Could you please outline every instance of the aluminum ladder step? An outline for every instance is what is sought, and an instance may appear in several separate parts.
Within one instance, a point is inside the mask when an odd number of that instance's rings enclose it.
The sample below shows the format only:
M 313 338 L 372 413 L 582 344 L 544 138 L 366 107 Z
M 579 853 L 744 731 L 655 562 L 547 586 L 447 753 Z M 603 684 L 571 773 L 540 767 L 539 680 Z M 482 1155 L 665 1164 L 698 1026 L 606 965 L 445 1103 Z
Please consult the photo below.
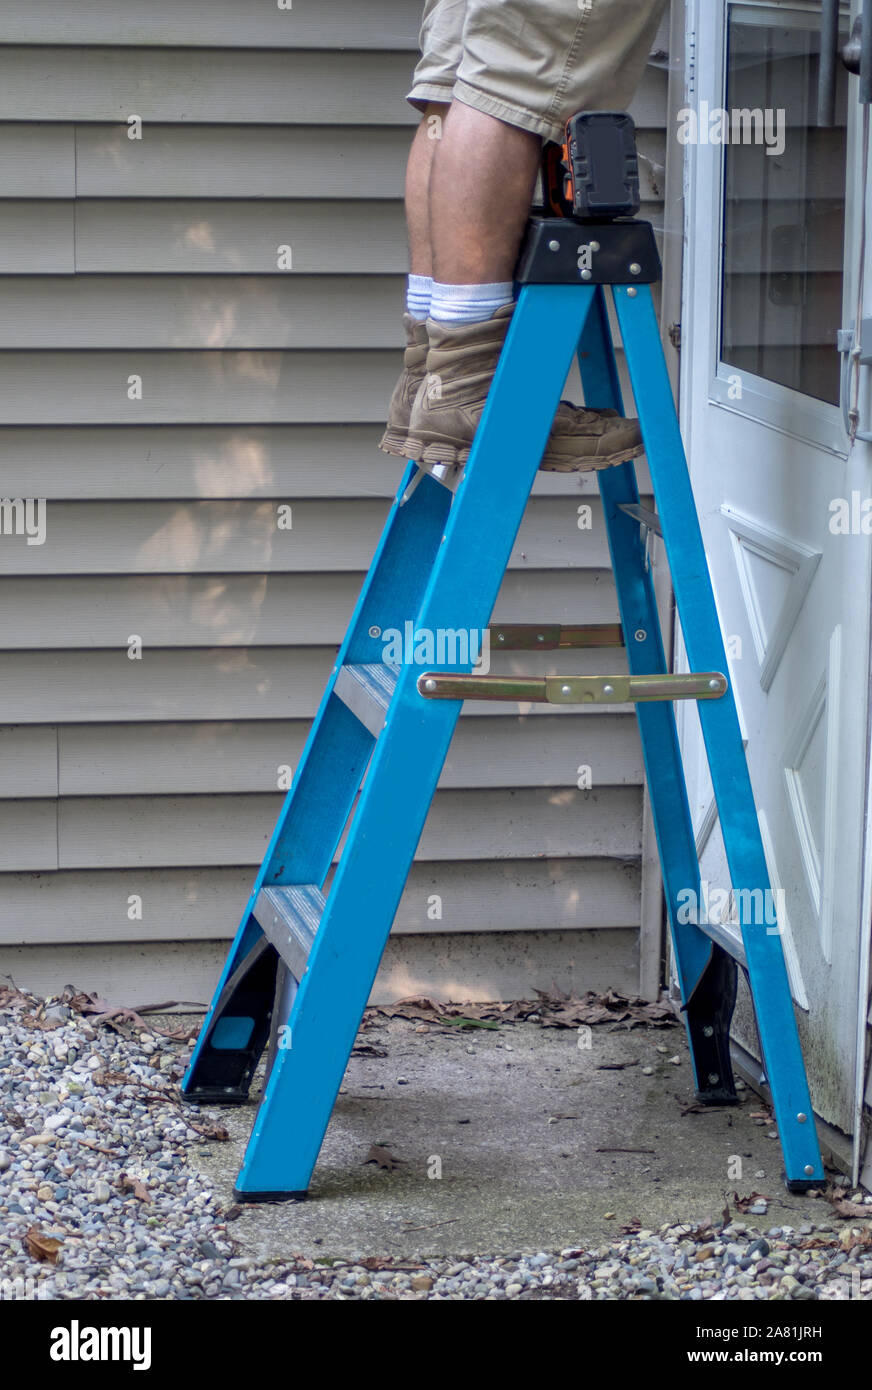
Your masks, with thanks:
M 313 884 L 263 887 L 256 898 L 252 915 L 266 938 L 273 945 L 294 979 L 299 982 L 306 972 L 308 958 L 327 902 L 322 892 Z
M 396 686 L 397 674 L 396 669 L 385 662 L 360 664 L 347 664 L 342 666 L 337 674 L 334 689 L 335 694 L 370 732 L 374 738 L 378 738 L 384 725 L 386 715 Z

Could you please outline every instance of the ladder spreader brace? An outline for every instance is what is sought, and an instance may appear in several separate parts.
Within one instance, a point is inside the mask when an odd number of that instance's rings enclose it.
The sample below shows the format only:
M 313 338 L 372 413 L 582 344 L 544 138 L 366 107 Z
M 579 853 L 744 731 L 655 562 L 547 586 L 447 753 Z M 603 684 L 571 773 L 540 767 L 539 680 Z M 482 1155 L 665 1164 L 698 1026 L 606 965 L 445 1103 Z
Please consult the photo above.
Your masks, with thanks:
M 574 704 L 632 702 L 636 710 L 673 948 L 698 1097 L 709 1104 L 736 1103 L 729 1035 L 740 967 L 747 977 L 791 1192 L 822 1184 L 824 1175 L 780 936 L 755 906 L 772 893 L 705 553 L 650 289 L 661 273 L 652 227 L 644 221 L 532 220 L 517 271 L 519 297 L 468 462 L 453 468 L 407 466 L 183 1082 L 183 1095 L 199 1103 L 243 1103 L 263 1049 L 267 1049 L 267 1078 L 234 1194 L 239 1201 L 281 1200 L 305 1195 L 462 705 L 467 698 Z M 487 628 L 573 356 L 577 354 L 587 406 L 624 411 L 606 301 L 607 288 L 616 313 L 657 506 L 656 514 L 641 506 L 632 461 L 597 473 L 617 592 L 621 625 L 490 625 L 495 649 L 542 650 L 625 645 L 629 674 L 530 678 L 474 675 L 473 659 L 428 670 L 387 662 L 381 633 L 413 621 L 416 632 L 481 632 Z M 742 936 L 685 907 L 700 902 L 700 872 L 672 701 L 696 699 Z M 691 673 L 668 673 L 648 557 L 650 533 L 661 535 Z M 348 834 L 326 897 L 323 888 L 349 820 Z
M 507 677 L 484 675 L 445 675 L 430 671 L 418 678 L 417 687 L 423 697 L 431 699 L 488 700 L 558 704 L 619 703 L 684 699 L 713 699 L 725 694 L 728 682 L 721 673 L 636 676 L 617 675 L 613 676 Z

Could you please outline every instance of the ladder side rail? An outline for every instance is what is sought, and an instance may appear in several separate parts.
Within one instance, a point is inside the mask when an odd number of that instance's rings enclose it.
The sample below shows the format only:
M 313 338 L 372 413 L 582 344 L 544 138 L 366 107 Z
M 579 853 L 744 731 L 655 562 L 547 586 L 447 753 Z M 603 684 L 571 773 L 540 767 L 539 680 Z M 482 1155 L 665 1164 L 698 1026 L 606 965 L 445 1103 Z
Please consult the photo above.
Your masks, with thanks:
M 677 911 L 679 891 L 688 887 L 699 889 L 699 866 L 673 707 L 666 702 L 636 705 L 645 772 L 659 851 L 668 918 L 675 949 L 676 965 L 683 1001 L 689 1000 L 711 960 L 712 943 L 695 925 L 682 921 Z M 635 466 L 632 462 L 598 472 L 598 478 L 630 674 L 668 673 L 653 581 L 644 566 L 638 521 L 620 509 L 622 503 L 640 503 Z M 613 407 L 625 413 L 604 291 L 600 287 L 579 348 L 579 365 L 586 401 L 597 408 Z M 696 1076 L 698 1089 L 706 1091 L 706 1076 Z M 646 633 L 644 640 L 635 640 L 638 632 Z
M 613 295 L 655 493 L 683 638 L 691 669 L 729 672 L 698 517 L 649 286 L 614 286 Z M 795 1015 L 778 926 L 744 920 L 747 914 L 739 913 L 764 1063 L 771 1086 L 789 1185 L 796 1189 L 824 1178 Z M 698 710 L 720 821 L 732 886 L 742 907 L 761 889 L 765 906 L 771 904 L 771 887 L 732 687 L 718 700 L 700 702 Z

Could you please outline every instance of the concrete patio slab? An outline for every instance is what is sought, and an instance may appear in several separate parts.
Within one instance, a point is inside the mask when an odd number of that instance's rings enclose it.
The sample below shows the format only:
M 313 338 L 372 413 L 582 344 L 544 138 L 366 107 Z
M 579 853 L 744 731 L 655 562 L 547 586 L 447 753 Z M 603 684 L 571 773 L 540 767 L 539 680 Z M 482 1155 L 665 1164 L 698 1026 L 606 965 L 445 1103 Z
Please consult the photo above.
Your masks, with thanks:
M 789 1194 L 783 1185 L 780 1147 L 770 1124 L 752 1118 L 765 1107 L 750 1090 L 743 1091 L 741 1105 L 687 1113 L 695 1098 L 688 1050 L 682 1028 L 593 1029 L 588 1048 L 572 1029 L 556 1030 L 528 1022 L 501 1025 L 498 1030 L 438 1030 L 396 1017 L 378 1020 L 360 1036 L 386 1056 L 352 1056 L 306 1201 L 275 1204 L 246 1204 L 231 1229 L 245 1252 L 260 1258 L 284 1258 L 291 1252 L 345 1259 L 361 1255 L 420 1255 L 533 1252 L 575 1246 L 594 1247 L 617 1236 L 623 1224 L 637 1220 L 644 1228 L 721 1218 L 726 1195 L 759 1192 L 770 1198 L 767 1215 L 746 1218 L 756 1226 L 799 1225 L 823 1214 L 820 1199 Z M 252 1105 L 212 1110 L 230 1129 L 231 1141 L 199 1147 L 191 1160 L 218 1185 L 229 1205 L 256 1108 Z M 372 1144 L 388 1148 L 398 1162 L 390 1171 L 365 1160 Z

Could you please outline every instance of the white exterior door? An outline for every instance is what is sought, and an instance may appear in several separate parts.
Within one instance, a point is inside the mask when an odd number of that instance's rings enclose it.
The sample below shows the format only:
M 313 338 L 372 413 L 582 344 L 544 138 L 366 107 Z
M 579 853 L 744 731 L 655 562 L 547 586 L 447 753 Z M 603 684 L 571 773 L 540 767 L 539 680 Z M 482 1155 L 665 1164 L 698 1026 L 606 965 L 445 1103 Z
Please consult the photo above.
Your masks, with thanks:
M 687 141 L 686 282 L 682 323 L 682 423 L 770 870 L 815 1107 L 833 1126 L 854 1133 L 864 925 L 864 820 L 867 794 L 870 621 L 870 445 L 849 440 L 840 403 L 839 331 L 856 318 L 864 173 L 858 85 L 838 62 L 837 116 L 832 129 L 817 126 L 821 5 L 783 0 L 689 0 L 690 93 L 677 138 Z M 729 915 L 728 878 L 695 709 L 682 705 L 679 720 L 704 879 L 710 885 L 710 916 Z M 738 1036 L 756 1051 L 748 1006 L 737 1013 Z M 860 426 L 870 428 L 863 380 Z M 679 634 L 676 669 L 687 669 Z

